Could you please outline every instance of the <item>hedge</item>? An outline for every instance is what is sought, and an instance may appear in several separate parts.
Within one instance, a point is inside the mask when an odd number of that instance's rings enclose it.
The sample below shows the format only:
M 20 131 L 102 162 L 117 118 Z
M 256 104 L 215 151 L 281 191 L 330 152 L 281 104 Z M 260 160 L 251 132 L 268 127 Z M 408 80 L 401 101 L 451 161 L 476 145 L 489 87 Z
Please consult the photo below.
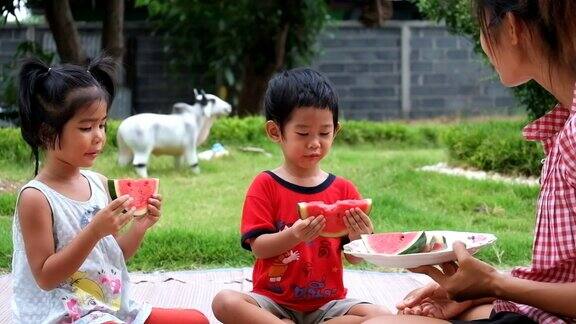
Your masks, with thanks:
M 443 133 L 442 141 L 447 148 L 452 164 L 467 166 L 487 171 L 494 171 L 505 174 L 531 176 L 538 176 L 541 168 L 541 159 L 545 156 L 540 143 L 524 141 L 521 130 L 526 122 L 516 121 L 494 121 L 481 123 L 466 123 L 452 127 Z
M 410 125 L 405 123 L 395 122 L 342 121 L 343 126 L 336 139 L 337 142 L 349 144 L 380 143 L 404 147 L 435 147 L 439 145 L 440 134 L 446 126 L 418 124 Z M 209 144 L 220 142 L 226 145 L 259 145 L 270 143 L 265 134 L 263 117 L 248 117 L 242 118 L 230 117 L 217 120 L 213 126 L 208 140 Z M 13 161 L 22 161 L 30 158 L 30 150 L 22 139 L 18 128 L 0 128 L 0 145 L 1 159 Z M 116 137 L 119 121 L 108 121 L 107 130 L 107 141 L 106 150 L 115 150 L 117 146 Z

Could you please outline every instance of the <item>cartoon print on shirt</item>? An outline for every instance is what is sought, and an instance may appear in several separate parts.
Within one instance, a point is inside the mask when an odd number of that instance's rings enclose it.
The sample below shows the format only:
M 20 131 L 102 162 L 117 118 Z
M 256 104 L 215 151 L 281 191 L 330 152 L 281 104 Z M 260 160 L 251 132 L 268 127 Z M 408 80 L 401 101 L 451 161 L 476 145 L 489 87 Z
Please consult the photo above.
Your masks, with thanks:
M 68 313 L 65 317 L 61 322 L 62 323 L 72 323 L 80 319 L 81 315 L 81 310 L 78 303 L 77 299 L 68 297 L 63 297 L 62 299 L 64 306 L 66 309 Z
M 105 293 L 103 289 L 99 284 L 99 283 L 89 278 L 88 273 L 80 271 L 76 271 L 68 280 L 68 284 L 72 285 L 72 288 L 75 293 L 79 290 L 83 291 L 92 296 L 96 299 L 103 302 L 105 301 Z
M 107 293 L 108 299 L 112 308 L 115 309 L 119 309 L 121 301 L 120 296 L 122 289 L 122 282 L 120 278 L 115 270 L 111 268 L 107 273 L 105 269 L 98 271 L 99 278 L 98 279 L 104 288 Z
M 328 257 L 330 253 L 331 245 L 329 241 L 324 239 L 325 240 L 320 240 L 320 245 L 318 251 L 318 257 L 321 258 L 326 258 Z
M 312 262 L 304 262 L 304 264 L 302 268 L 302 272 L 304 275 L 305 276 L 309 278 L 311 276 L 312 272 L 312 271 L 314 267 Z
M 80 223 L 82 228 L 85 228 L 91 221 L 94 216 L 100 209 L 98 206 L 92 206 L 84 212 L 81 216 Z
M 293 285 L 293 292 L 294 298 L 299 299 L 318 299 L 331 298 L 337 295 L 337 288 L 327 288 L 325 282 L 326 280 L 325 277 L 323 279 L 310 281 L 306 286 Z
M 276 257 L 268 271 L 268 275 L 270 284 L 269 289 L 280 294 L 283 290 L 279 283 L 287 270 L 290 263 L 299 260 L 301 254 L 297 251 L 290 250 L 283 253 Z M 288 229 L 288 226 L 284 225 L 284 227 L 282 230 Z M 281 225 L 280 223 L 276 225 Z

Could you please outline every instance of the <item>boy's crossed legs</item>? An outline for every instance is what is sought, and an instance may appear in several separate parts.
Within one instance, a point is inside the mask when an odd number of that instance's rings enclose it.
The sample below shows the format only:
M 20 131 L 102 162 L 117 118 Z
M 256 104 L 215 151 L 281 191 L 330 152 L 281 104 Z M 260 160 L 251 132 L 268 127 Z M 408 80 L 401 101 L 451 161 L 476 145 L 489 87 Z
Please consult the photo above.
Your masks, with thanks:
M 212 303 L 212 310 L 217 319 L 224 323 L 246 323 L 250 324 L 269 323 L 293 323 L 298 324 L 303 323 L 307 324 L 326 323 L 338 324 L 339 323 L 359 323 L 373 317 L 390 314 L 390 312 L 379 306 L 352 299 L 339 300 L 330 302 L 325 305 L 318 310 L 307 314 L 300 312 L 292 311 L 282 307 L 267 297 L 252 293 L 245 293 L 229 290 L 223 290 L 217 294 Z

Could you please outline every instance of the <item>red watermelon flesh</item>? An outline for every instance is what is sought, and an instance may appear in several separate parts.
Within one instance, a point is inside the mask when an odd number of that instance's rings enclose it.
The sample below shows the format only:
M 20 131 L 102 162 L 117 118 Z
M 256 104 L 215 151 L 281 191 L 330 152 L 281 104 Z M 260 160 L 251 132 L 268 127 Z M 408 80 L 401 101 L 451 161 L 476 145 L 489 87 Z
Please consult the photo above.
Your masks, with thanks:
M 135 207 L 134 216 L 144 216 L 147 212 L 148 199 L 157 194 L 159 185 L 159 179 L 155 178 L 146 178 L 144 179 L 109 179 L 108 184 L 110 195 L 112 199 L 128 194 L 134 199 L 129 208 Z
M 383 233 L 362 235 L 362 239 L 367 249 L 372 253 L 391 255 L 400 255 L 424 252 L 427 247 L 427 239 L 424 231 L 415 231 L 413 232 L 403 232 Z
M 357 200 L 341 200 L 331 204 L 327 204 L 321 201 L 307 202 L 302 202 L 298 203 L 298 212 L 301 219 L 305 219 L 311 216 L 316 216 L 323 215 L 326 220 L 326 226 L 319 236 L 328 237 L 340 237 L 348 234 L 343 218 L 345 211 L 357 207 L 361 209 L 364 213 L 369 214 L 371 210 L 372 203 L 372 199 L 359 199 Z

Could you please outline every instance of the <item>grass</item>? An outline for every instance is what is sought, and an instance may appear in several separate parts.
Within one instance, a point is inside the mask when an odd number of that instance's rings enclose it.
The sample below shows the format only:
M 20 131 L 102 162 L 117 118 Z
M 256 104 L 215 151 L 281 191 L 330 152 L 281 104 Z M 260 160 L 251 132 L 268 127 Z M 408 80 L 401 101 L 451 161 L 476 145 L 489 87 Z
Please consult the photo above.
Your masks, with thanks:
M 446 157 L 442 149 L 393 149 L 371 145 L 353 146 L 337 145 L 322 165 L 326 170 L 351 179 L 358 187 L 363 196 L 372 198 L 374 202 L 372 216 L 377 231 L 400 231 L 426 229 L 438 229 L 489 232 L 495 233 L 499 239 L 494 248 L 482 250 L 479 254 L 480 258 L 501 268 L 529 264 L 537 189 L 516 185 L 476 181 L 417 171 L 419 167 L 444 161 Z M 231 147 L 231 155 L 222 159 L 201 163 L 202 172 L 199 176 L 186 169 L 174 170 L 169 156 L 152 159 L 149 175 L 161 178 L 161 192 L 164 197 L 163 218 L 147 235 L 138 253 L 129 263 L 130 270 L 182 269 L 248 266 L 254 262 L 251 254 L 239 246 L 239 225 L 244 195 L 249 184 L 258 172 L 275 167 L 281 162 L 281 155 L 275 146 L 266 146 L 274 154 L 270 158 L 260 154 L 246 153 Z M 0 194 L 0 269 L 8 271 L 10 266 L 12 213 L 16 194 Z M 97 162 L 94 169 L 110 177 L 134 177 L 135 173 L 129 168 L 118 168 L 115 162 L 115 153 L 108 150 Z M 0 179 L 24 182 L 33 172 L 32 167 L 0 161 Z M 374 269 L 372 265 L 364 264 L 356 267 Z

